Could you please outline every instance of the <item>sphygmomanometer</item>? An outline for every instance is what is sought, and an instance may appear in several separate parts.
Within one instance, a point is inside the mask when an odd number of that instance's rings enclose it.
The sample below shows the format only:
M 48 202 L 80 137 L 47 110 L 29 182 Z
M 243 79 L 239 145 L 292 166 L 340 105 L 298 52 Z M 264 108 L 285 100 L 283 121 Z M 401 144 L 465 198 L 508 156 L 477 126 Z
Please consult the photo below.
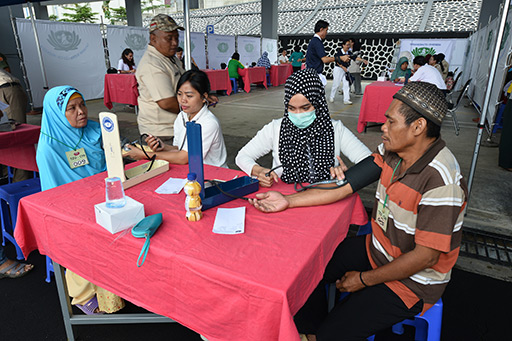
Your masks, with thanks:
M 354 193 L 379 179 L 381 171 L 381 168 L 375 164 L 374 157 L 370 155 L 344 172 L 345 176 L 344 180 L 333 179 L 320 181 L 305 185 L 300 182 L 295 182 L 294 186 L 296 191 L 299 192 L 312 188 L 327 190 L 335 190 L 349 183 Z M 266 173 L 265 176 L 269 177 L 271 172 L 283 166 L 280 165 L 273 168 Z M 328 184 L 333 186 L 323 186 Z

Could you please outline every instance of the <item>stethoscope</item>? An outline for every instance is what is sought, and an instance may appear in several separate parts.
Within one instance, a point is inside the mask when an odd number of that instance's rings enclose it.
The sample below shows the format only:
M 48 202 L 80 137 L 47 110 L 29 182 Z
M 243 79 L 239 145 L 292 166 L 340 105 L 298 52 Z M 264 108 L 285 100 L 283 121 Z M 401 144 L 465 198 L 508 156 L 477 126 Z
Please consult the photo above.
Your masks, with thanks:
M 329 180 L 324 180 L 312 183 L 304 186 L 303 183 L 298 181 L 294 183 L 294 188 L 296 192 L 302 192 L 308 189 L 315 188 L 325 190 L 333 190 L 344 186 L 349 182 L 345 179 L 341 180 L 335 179 L 331 179 Z M 274 167 L 268 171 L 265 175 L 266 177 L 270 177 L 270 174 L 277 169 L 283 167 L 282 165 L 277 165 L 279 166 Z M 324 187 L 320 186 L 326 184 L 334 184 L 334 186 Z M 299 177 L 295 169 L 294 170 L 297 180 Z

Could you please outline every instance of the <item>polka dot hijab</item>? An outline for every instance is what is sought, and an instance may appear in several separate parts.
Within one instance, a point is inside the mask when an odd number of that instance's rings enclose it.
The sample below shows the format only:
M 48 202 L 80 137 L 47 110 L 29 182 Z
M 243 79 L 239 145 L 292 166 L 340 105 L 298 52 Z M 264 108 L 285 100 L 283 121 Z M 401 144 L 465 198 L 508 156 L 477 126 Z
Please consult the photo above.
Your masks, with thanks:
M 279 155 L 283 169 L 282 180 L 286 183 L 304 182 L 311 183 L 331 178 L 329 168 L 334 166 L 334 129 L 330 118 L 323 85 L 316 72 L 311 69 L 305 69 L 294 73 L 286 80 L 284 101 L 285 111 L 281 125 L 279 141 Z M 291 98 L 297 94 L 301 94 L 307 98 L 316 111 L 316 118 L 310 126 L 304 129 L 297 128 L 289 119 L 288 104 Z

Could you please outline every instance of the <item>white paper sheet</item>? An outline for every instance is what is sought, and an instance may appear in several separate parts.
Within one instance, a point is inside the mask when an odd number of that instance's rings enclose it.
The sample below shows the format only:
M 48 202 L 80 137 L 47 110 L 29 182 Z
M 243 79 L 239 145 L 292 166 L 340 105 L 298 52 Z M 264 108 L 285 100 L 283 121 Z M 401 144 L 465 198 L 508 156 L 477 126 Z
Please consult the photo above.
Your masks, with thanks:
M 219 234 L 239 234 L 244 233 L 245 229 L 245 207 L 240 207 L 238 208 L 218 208 L 213 228 L 213 232 Z
M 178 194 L 182 189 L 187 181 L 187 179 L 170 178 L 154 191 L 158 194 Z

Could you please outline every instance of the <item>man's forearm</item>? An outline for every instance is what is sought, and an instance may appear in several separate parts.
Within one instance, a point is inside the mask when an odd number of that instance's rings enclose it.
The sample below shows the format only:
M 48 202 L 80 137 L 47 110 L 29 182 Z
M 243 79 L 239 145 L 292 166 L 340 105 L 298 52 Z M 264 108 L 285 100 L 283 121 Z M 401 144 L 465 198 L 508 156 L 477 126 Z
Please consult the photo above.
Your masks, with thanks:
M 170 98 L 165 98 L 156 102 L 160 108 L 170 112 L 176 114 L 180 112 L 179 103 L 178 105 L 177 97 L 168 97 Z
M 415 249 L 402 255 L 391 262 L 387 264 L 370 271 L 363 272 L 362 277 L 366 285 L 370 286 L 392 281 L 405 279 L 419 272 L 436 264 L 440 256 L 441 252 L 430 248 L 419 245 L 416 245 Z
M 334 61 L 334 57 L 330 57 L 327 56 L 323 57 L 321 59 L 324 64 L 330 63 Z
M 300 207 L 309 206 L 324 205 L 332 203 L 340 200 L 345 198 L 349 196 L 353 193 L 352 189 L 349 183 L 337 189 L 309 189 L 305 191 L 298 193 L 293 194 L 286 196 L 286 197 L 289 202 L 289 207 Z M 335 185 L 333 184 L 322 186 L 325 187 L 331 187 Z

